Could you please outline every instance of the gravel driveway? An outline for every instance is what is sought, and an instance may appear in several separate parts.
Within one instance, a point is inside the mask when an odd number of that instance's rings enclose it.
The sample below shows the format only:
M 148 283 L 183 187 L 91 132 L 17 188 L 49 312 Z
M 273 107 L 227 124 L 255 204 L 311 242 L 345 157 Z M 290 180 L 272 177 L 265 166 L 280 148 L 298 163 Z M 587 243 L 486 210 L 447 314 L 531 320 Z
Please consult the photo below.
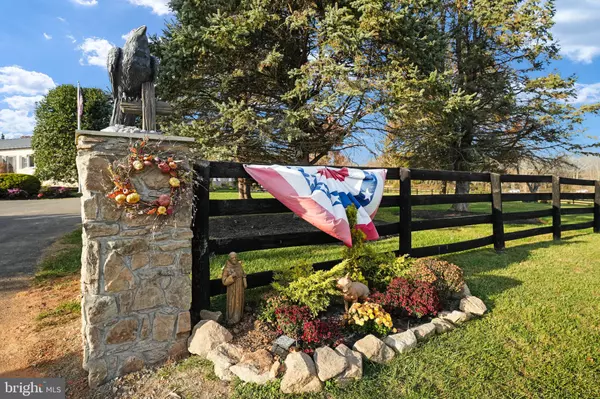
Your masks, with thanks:
M 22 288 L 26 282 L 26 278 L 34 273 L 36 263 L 43 250 L 55 240 L 61 236 L 73 230 L 81 223 L 79 198 L 68 198 L 66 199 L 0 201 L 0 295 L 7 291 Z

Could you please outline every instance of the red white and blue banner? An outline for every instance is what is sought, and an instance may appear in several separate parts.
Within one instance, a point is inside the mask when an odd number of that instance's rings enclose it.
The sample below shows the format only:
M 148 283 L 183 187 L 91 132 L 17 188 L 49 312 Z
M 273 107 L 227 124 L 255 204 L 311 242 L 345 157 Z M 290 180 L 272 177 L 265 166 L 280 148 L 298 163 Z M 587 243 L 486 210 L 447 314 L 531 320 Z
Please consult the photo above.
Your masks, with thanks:
M 363 170 L 351 168 L 337 168 L 321 166 L 300 167 L 296 166 L 264 165 L 243 165 L 247 173 L 277 199 L 292 211 L 303 219 L 324 232 L 340 240 L 347 246 L 352 247 L 351 234 L 345 208 L 351 204 L 355 205 L 357 209 L 357 227 L 365 233 L 367 240 L 377 240 L 379 236 L 373 221 L 381 202 L 387 170 L 383 169 Z

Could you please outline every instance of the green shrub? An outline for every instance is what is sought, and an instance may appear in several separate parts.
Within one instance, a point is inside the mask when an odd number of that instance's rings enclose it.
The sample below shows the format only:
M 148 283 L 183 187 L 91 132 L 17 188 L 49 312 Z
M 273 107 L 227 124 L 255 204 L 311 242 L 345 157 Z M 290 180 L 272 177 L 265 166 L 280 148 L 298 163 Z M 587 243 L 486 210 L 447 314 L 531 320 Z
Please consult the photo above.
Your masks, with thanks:
M 18 188 L 25 191 L 30 195 L 34 195 L 37 194 L 41 186 L 40 180 L 36 177 L 31 175 L 21 174 L 8 173 L 4 174 L 0 174 L 0 190 L 2 189 L 7 190 L 13 188 Z
M 352 205 L 346 209 L 348 219 L 351 229 L 352 243 L 352 247 L 344 248 L 343 255 L 344 259 L 343 264 L 350 277 L 353 281 L 361 282 L 367 284 L 372 288 L 383 289 L 390 283 L 393 278 L 405 275 L 408 271 L 412 262 L 405 256 L 397 258 L 392 252 L 382 253 L 376 252 L 372 246 L 368 245 L 365 241 L 366 236 L 364 232 L 356 228 L 357 220 L 357 209 Z
M 438 292 L 440 299 L 444 300 L 448 299 L 455 293 L 459 293 L 462 289 L 465 282 L 462 271 L 458 266 L 448 262 L 432 258 L 422 258 L 414 262 L 408 275 L 412 280 L 423 281 L 433 284 Z
M 286 296 L 278 295 L 273 293 L 269 293 L 264 297 L 259 309 L 258 314 L 259 314 L 258 318 L 262 321 L 271 324 L 272 326 L 276 326 L 277 320 L 275 312 L 278 308 L 291 305 L 290 301 Z
M 339 264 L 330 270 L 326 271 L 318 271 L 306 277 L 300 278 L 292 282 L 286 287 L 279 287 L 278 291 L 296 304 L 308 307 L 315 317 L 319 312 L 324 310 L 329 306 L 332 297 L 340 295 L 336 287 L 336 280 L 343 275 L 344 271 L 343 264 Z

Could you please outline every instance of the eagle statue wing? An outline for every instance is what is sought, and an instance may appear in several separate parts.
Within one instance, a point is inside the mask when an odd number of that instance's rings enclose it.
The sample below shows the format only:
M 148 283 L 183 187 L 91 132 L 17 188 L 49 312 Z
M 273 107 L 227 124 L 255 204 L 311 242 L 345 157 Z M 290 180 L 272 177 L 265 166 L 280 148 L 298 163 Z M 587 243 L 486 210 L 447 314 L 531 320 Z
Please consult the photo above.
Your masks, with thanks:
M 120 72 L 120 64 L 122 53 L 122 49 L 118 47 L 112 47 L 109 51 L 107 58 L 107 67 L 111 84 L 113 99 L 117 100 L 119 96 Z

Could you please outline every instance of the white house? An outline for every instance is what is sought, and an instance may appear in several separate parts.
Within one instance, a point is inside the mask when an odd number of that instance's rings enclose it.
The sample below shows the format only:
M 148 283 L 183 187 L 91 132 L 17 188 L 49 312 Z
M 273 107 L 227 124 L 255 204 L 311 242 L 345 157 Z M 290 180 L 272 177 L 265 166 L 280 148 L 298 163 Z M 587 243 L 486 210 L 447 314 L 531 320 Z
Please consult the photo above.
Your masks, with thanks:
M 23 137 L 25 138 L 13 139 L 0 139 L 0 172 L 11 173 L 16 173 L 33 175 L 35 170 L 35 165 L 32 146 L 31 148 L 31 137 Z

